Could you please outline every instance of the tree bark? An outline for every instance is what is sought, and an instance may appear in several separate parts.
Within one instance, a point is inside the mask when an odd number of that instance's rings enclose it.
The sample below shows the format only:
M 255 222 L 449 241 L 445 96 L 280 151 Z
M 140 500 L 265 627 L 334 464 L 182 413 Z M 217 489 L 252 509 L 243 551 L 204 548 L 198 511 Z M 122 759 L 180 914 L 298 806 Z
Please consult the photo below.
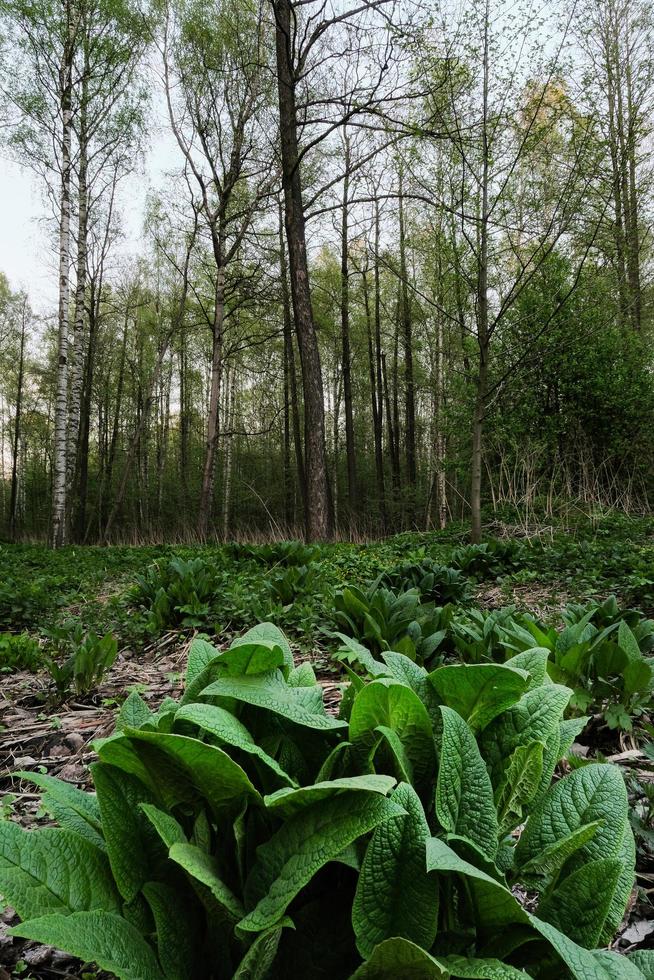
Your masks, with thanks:
M 223 365 L 223 330 L 225 307 L 225 266 L 217 261 L 214 304 L 211 381 L 207 427 L 206 448 L 198 520 L 198 534 L 201 540 L 206 540 L 212 504 L 215 475 L 215 461 L 219 430 L 219 409 L 220 393 Z M 218 250 L 222 250 L 222 243 L 217 243 Z
M 52 547 L 57 548 L 66 545 L 67 450 L 68 426 L 68 380 L 70 237 L 72 116 L 72 75 L 75 29 L 69 5 L 67 9 L 68 26 L 61 67 L 61 93 L 60 100 L 62 119 L 61 142 L 61 175 L 59 229 L 59 289 L 57 373 L 53 459 L 51 541 Z
M 24 373 L 24 353 L 26 328 L 27 298 L 23 297 L 21 316 L 21 335 L 20 340 L 15 418 L 13 438 L 10 507 L 9 531 L 12 538 L 16 537 L 18 493 L 18 459 L 20 443 L 22 402 Z
M 325 436 L 324 398 L 322 370 L 311 301 L 306 247 L 305 220 L 302 191 L 297 130 L 296 79 L 291 39 L 291 0 L 272 0 L 276 24 L 276 52 L 282 170 L 285 206 L 285 222 L 288 247 L 292 303 L 300 353 L 304 395 L 306 496 L 305 517 L 305 533 L 307 540 L 324 540 L 331 536 Z
M 341 236 L 341 322 L 343 395 L 345 419 L 346 452 L 348 487 L 348 516 L 350 524 L 355 520 L 357 507 L 357 480 L 352 395 L 350 334 L 349 278 L 349 262 L 348 258 L 349 236 L 348 226 L 350 163 L 350 147 L 348 138 L 345 134 L 345 161 L 343 186 Z

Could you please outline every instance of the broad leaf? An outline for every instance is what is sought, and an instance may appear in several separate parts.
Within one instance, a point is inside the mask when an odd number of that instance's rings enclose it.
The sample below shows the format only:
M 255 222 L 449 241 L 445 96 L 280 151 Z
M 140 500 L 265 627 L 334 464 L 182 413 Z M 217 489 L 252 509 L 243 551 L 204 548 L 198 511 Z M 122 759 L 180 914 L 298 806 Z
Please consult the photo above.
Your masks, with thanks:
M 402 937 L 430 949 L 436 936 L 438 904 L 438 882 L 427 874 L 425 863 L 425 844 L 430 832 L 421 802 L 412 787 L 401 783 L 390 798 L 406 812 L 382 823 L 375 830 L 368 845 L 359 878 L 352 911 L 352 922 L 359 951 L 363 957 L 370 956 L 377 944 L 392 937 Z
M 441 826 L 449 833 L 468 838 L 491 859 L 496 854 L 498 842 L 498 824 L 491 783 L 486 767 L 480 755 L 474 736 L 463 718 L 452 708 L 441 706 L 443 725 L 436 792 L 436 813 Z
M 293 899 L 321 867 L 338 856 L 351 842 L 372 830 L 381 823 L 403 812 L 398 806 L 380 794 L 350 792 L 306 808 L 289 819 L 271 839 L 257 849 L 257 860 L 246 883 L 246 903 L 251 910 L 241 922 L 239 928 L 246 931 L 260 931 L 277 923 Z
M 528 675 L 523 671 L 505 665 L 491 664 L 457 664 L 440 667 L 428 676 L 442 703 L 455 710 L 468 724 L 473 731 L 478 732 L 485 728 L 492 720 L 518 701 L 527 688 Z
M 395 786 L 396 781 L 392 776 L 367 774 L 366 775 L 345 777 L 313 783 L 307 786 L 293 789 L 285 788 L 263 798 L 267 808 L 286 818 L 315 803 L 332 798 L 345 792 L 370 792 L 379 793 L 385 796 L 389 794 Z
M 347 727 L 347 723 L 328 715 L 324 707 L 321 688 L 317 685 L 314 689 L 290 687 L 279 670 L 257 676 L 227 677 L 219 679 L 202 691 L 202 697 L 232 698 L 271 712 L 301 726 L 323 731 L 337 730 Z
M 448 980 L 452 975 L 442 963 L 419 946 L 403 938 L 389 938 L 378 945 L 368 960 L 355 971 L 350 980 Z
M 191 877 L 207 887 L 223 910 L 235 921 L 242 918 L 244 911 L 240 901 L 220 878 L 216 863 L 212 856 L 193 844 L 181 843 L 172 845 L 169 852 L 170 859 L 182 867 Z
M 622 868 L 621 862 L 612 859 L 587 862 L 561 882 L 539 905 L 537 915 L 563 931 L 575 942 L 587 948 L 594 948 L 598 944 Z
M 0 821 L 0 892 L 24 920 L 54 913 L 68 914 L 79 911 L 100 910 L 119 913 L 120 901 L 106 855 L 85 839 L 70 831 L 56 828 L 28 831 L 9 821 Z
M 87 962 L 95 962 L 100 968 L 113 974 L 120 980 L 165 980 L 154 953 L 135 927 L 131 925 L 121 916 L 104 912 L 76 912 L 71 915 L 49 915 L 22 923 L 11 930 L 12 934 L 63 950 Z

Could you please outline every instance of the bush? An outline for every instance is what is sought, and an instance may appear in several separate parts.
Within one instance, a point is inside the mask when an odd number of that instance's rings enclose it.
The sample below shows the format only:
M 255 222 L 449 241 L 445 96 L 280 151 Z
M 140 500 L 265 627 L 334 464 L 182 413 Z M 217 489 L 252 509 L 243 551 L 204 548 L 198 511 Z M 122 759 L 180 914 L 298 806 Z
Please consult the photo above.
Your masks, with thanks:
M 37 671 L 41 665 L 42 658 L 40 644 L 26 633 L 17 634 L 7 633 L 0 633 L 0 671 L 7 672 L 19 670 Z
M 644 979 L 649 957 L 641 952 L 631 962 L 595 947 L 611 940 L 622 918 L 634 881 L 634 849 L 625 786 L 617 767 L 589 763 L 552 784 L 553 769 L 579 731 L 581 723 L 562 721 L 571 691 L 545 681 L 547 653 L 529 650 L 506 664 L 450 665 L 429 673 L 399 653 L 383 652 L 374 681 L 353 678 L 337 718 L 325 712 L 321 688 L 308 664 L 295 665 L 283 633 L 263 623 L 220 652 L 201 639 L 191 645 L 182 701 L 167 700 L 155 714 L 132 693 L 119 713 L 116 735 L 97 743 L 99 761 L 91 767 L 97 796 L 38 773 L 21 773 L 44 790 L 44 802 L 62 826 L 27 832 L 11 821 L 0 822 L 0 889 L 23 920 L 12 933 L 61 948 L 126 980 L 206 980 L 234 976 L 365 978 L 425 977 L 550 978 L 568 973 L 577 980 Z M 527 891 L 529 910 L 515 897 Z

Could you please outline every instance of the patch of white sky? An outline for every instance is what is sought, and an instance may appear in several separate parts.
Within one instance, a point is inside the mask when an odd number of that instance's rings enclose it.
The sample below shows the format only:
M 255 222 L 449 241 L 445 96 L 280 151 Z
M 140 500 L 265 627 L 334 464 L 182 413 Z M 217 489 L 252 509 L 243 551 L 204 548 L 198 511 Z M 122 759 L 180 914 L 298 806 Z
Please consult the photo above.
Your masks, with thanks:
M 0 272 L 6 276 L 12 289 L 26 291 L 33 310 L 42 316 L 53 315 L 56 311 L 58 292 L 58 265 L 56 227 L 43 180 L 27 167 L 10 158 L 0 148 Z M 120 182 L 118 214 L 121 236 L 115 248 L 114 260 L 128 259 L 142 251 L 144 214 L 148 195 L 162 188 L 166 182 L 166 174 L 180 169 L 180 152 L 168 127 L 164 100 L 153 78 L 153 96 L 148 139 L 143 159 L 134 172 Z

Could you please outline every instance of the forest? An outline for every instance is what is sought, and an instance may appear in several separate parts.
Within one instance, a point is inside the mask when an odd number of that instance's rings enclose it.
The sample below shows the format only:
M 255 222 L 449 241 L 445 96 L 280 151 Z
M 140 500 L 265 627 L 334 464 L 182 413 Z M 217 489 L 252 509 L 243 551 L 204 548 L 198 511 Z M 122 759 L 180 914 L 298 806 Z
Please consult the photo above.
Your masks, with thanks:
M 644 0 L 18 0 L 0 4 L 0 343 L 0 980 L 654 980 L 654 298 L 653 255 L 654 12 Z M 36 249 L 13 218 L 24 212 Z
M 0 439 L 2 528 L 9 537 L 81 543 L 217 540 L 250 535 L 354 539 L 472 519 L 472 540 L 480 540 L 482 507 L 519 519 L 606 508 L 646 513 L 652 490 L 651 204 L 652 30 L 648 3 L 591 0 L 558 6 L 467 2 L 460 8 L 371 2 L 334 8 L 304 1 L 280 10 L 266 2 L 180 3 L 146 8 L 110 0 L 53 4 L 9 1 L 2 4 L 2 136 L 6 153 L 32 171 L 48 205 L 42 233 L 50 236 L 59 307 L 34 315 L 28 293 L 0 281 Z M 175 166 L 147 196 L 139 252 L 120 248 L 130 197 L 121 198 L 127 177 L 143 167 L 155 121 L 175 144 Z

